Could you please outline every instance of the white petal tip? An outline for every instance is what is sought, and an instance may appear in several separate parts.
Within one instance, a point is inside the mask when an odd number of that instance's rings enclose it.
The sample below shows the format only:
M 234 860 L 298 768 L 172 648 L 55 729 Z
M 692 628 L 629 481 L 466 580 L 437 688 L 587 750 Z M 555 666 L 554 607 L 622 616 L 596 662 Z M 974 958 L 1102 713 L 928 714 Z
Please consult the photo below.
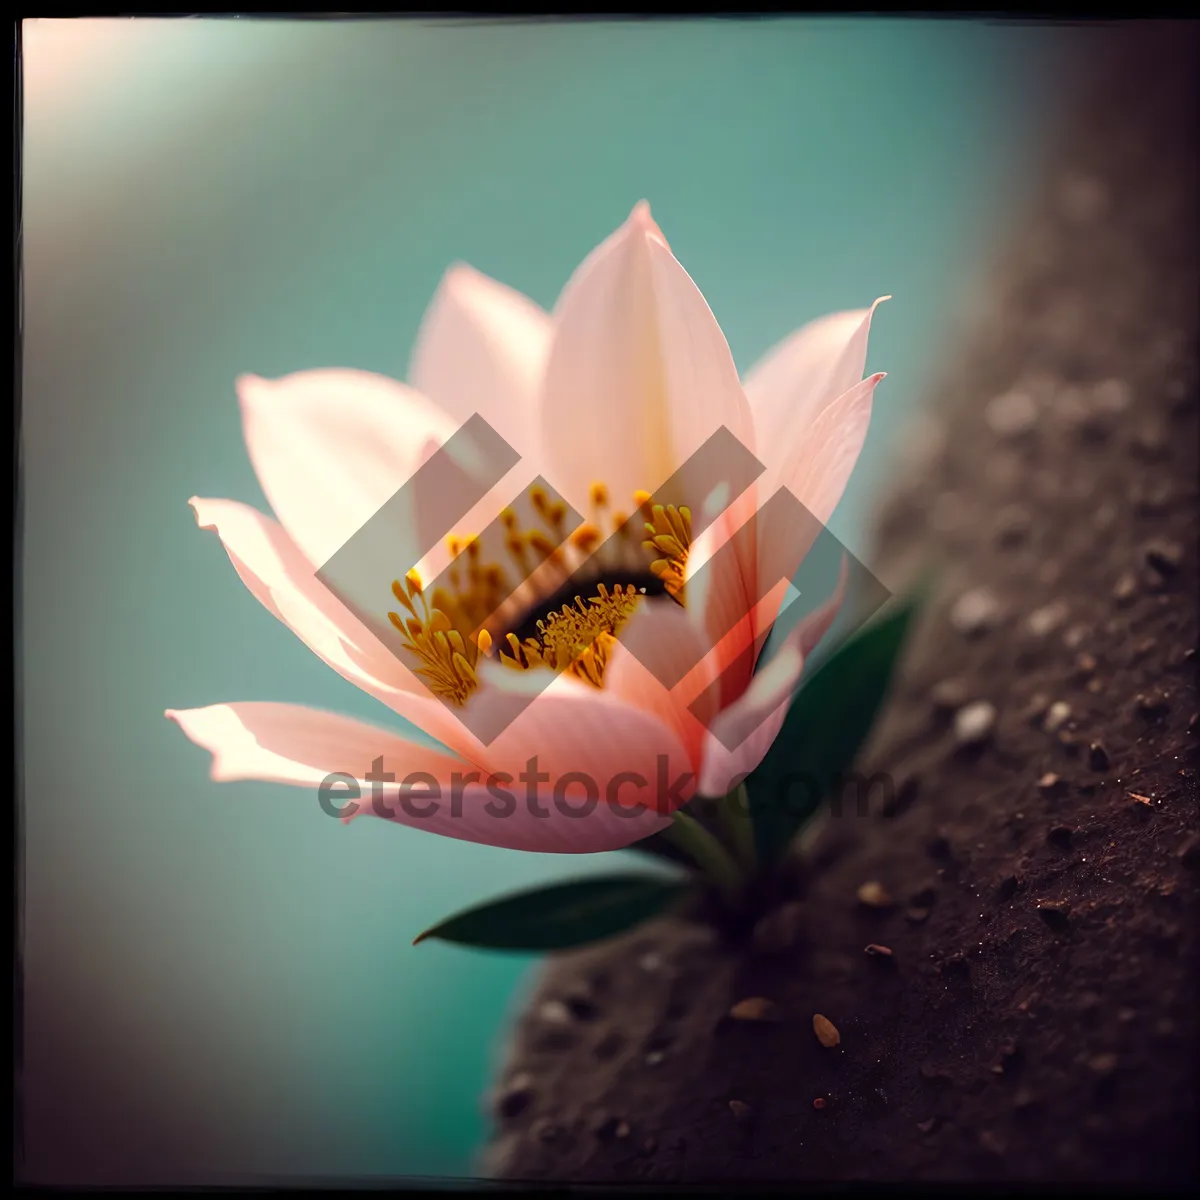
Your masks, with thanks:
M 631 212 L 628 223 L 631 228 L 640 232 L 659 242 L 663 247 L 669 250 L 669 246 L 664 235 L 652 217 L 650 205 L 647 200 L 643 199 L 636 204 Z

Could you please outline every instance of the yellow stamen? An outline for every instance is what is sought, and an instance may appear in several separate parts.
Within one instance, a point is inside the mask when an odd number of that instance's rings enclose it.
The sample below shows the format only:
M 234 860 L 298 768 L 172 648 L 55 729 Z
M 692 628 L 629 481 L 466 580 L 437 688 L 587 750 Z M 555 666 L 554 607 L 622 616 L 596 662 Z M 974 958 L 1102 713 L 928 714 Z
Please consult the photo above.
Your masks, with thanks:
M 590 485 L 591 518 L 566 537 L 566 504 L 535 484 L 526 494 L 537 519 L 525 529 L 514 507 L 501 510 L 499 541 L 517 571 L 518 587 L 514 593 L 502 564 L 485 560 L 484 544 L 478 536 L 451 535 L 447 540 L 452 563 L 429 598 L 415 568 L 391 586 L 402 611 L 387 614 L 404 641 L 404 649 L 417 660 L 414 669 L 436 695 L 457 706 L 464 705 L 479 685 L 479 660 L 495 651 L 498 660 L 511 669 L 526 670 L 541 668 L 570 673 L 594 687 L 603 688 L 605 672 L 621 629 L 642 602 L 645 589 L 631 583 L 609 588 L 601 581 L 534 622 L 534 632 L 522 640 L 512 631 L 515 604 L 528 615 L 537 602 L 530 589 L 543 587 L 533 569 L 548 563 L 568 576 L 590 558 L 596 574 L 650 571 L 678 603 L 683 604 L 687 560 L 693 538 L 690 511 L 685 507 L 653 505 L 650 492 L 638 491 L 632 497 L 645 526 L 644 557 L 625 511 L 609 511 L 610 491 L 601 481 Z M 622 536 L 606 544 L 609 528 Z

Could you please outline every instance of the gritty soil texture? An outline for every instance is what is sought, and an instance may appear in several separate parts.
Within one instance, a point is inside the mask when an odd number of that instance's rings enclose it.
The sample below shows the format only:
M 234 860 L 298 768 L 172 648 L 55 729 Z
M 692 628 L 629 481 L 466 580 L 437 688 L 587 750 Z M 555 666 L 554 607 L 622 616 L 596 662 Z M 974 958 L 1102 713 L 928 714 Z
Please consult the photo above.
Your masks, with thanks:
M 1194 94 L 1194 32 L 1178 30 L 1143 47 L 1131 37 L 1051 146 L 1044 190 L 994 280 L 994 292 L 900 490 L 883 509 L 875 569 L 893 587 L 933 556 L 939 580 L 874 738 L 869 763 L 903 783 L 892 801 L 863 816 L 829 820 L 814 842 L 790 905 L 769 918 L 749 944 L 731 944 L 704 925 L 664 919 L 609 943 L 552 959 L 518 1027 L 494 1097 L 495 1129 L 486 1168 L 505 1179 L 580 1181 L 996 1180 L 1181 1185 L 1196 1176 L 1197 890 L 1197 387 Z M 826 1047 L 813 1028 L 820 1013 L 841 1038 Z M 735 1019 L 730 1008 L 749 997 L 771 1002 L 748 1006 L 759 1019 Z

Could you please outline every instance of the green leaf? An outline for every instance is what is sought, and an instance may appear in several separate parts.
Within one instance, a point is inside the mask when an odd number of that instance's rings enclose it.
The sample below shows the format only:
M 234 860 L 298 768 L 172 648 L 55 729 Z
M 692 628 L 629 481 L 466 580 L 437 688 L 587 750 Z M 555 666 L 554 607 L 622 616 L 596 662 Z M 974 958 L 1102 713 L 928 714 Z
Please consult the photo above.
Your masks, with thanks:
M 431 938 L 482 948 L 529 952 L 562 950 L 610 937 L 662 912 L 692 886 L 684 881 L 637 874 L 620 874 L 557 884 L 504 896 L 447 918 L 414 938 L 414 945 Z
M 778 737 L 757 769 L 746 779 L 758 857 L 763 865 L 779 860 L 798 831 L 839 785 L 869 734 L 884 699 L 909 628 L 923 594 L 923 589 L 893 605 L 883 616 L 860 629 L 827 658 L 796 695 Z

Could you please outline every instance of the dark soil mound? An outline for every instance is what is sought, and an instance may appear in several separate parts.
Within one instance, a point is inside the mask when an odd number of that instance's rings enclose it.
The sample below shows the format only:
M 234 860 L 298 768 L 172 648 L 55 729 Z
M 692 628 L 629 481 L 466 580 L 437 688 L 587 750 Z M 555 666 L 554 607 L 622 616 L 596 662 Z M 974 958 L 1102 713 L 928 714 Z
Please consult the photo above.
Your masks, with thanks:
M 944 562 L 939 594 L 918 632 L 874 743 L 873 764 L 905 783 L 882 812 L 827 822 L 796 899 L 750 947 L 729 947 L 702 927 L 668 921 L 552 962 L 518 1030 L 498 1095 L 492 1170 L 510 1179 L 704 1181 L 981 1178 L 1179 1183 L 1196 1175 L 1197 731 L 1197 301 L 1194 31 L 1179 28 L 1142 43 L 1128 36 L 1051 154 L 1045 191 L 996 279 L 991 308 L 939 410 L 923 459 L 883 515 L 878 573 L 893 586 L 932 554 Z M 769 999 L 772 1020 L 731 1020 L 730 1006 L 749 996 Z M 855 898 L 864 882 L 877 881 L 895 902 L 871 907 Z M 841 1044 L 827 1049 L 813 1032 L 816 1013 L 836 1025 Z

